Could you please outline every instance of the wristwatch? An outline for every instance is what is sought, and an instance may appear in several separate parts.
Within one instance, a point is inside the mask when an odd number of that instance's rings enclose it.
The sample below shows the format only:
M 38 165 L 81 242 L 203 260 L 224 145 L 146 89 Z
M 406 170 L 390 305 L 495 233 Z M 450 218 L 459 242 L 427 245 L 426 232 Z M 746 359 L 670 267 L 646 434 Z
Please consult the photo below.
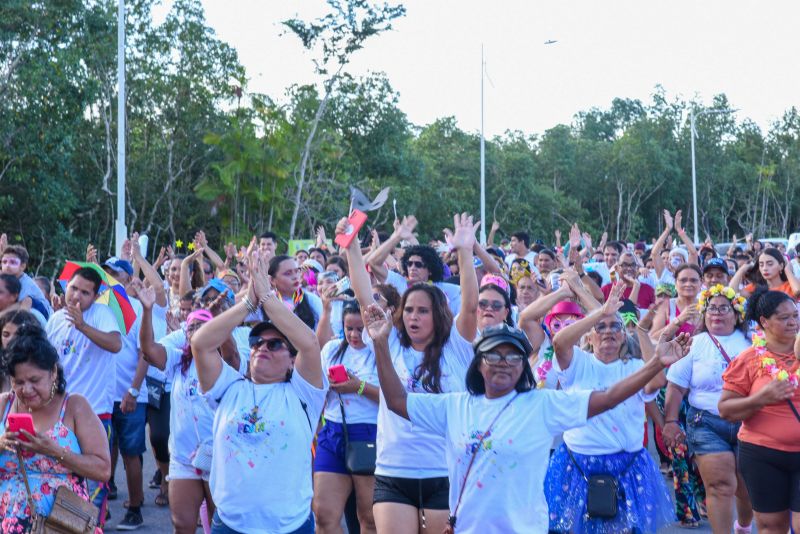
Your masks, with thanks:
M 133 387 L 131 387 L 128 389 L 128 393 L 134 398 L 138 398 L 139 394 L 139 390 Z

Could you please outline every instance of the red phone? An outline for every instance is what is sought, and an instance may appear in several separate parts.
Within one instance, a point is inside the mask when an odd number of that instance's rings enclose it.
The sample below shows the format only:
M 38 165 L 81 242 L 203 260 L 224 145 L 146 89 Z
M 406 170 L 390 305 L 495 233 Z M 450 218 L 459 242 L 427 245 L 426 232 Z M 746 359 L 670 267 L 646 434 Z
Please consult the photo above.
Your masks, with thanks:
M 348 219 L 348 226 L 345 233 L 337 235 L 334 242 L 343 248 L 347 248 L 357 236 L 359 231 L 367 220 L 367 215 L 363 212 L 359 210 L 353 210 L 353 211 Z
M 22 413 L 12 413 L 8 415 L 7 422 L 7 430 L 10 432 L 20 432 L 21 430 L 25 430 L 32 435 L 36 434 L 33 422 L 32 414 Z M 25 435 L 20 433 L 17 437 L 22 441 L 29 441 Z
M 346 369 L 343 365 L 335 365 L 329 368 L 329 377 L 333 383 L 343 383 L 348 381 L 348 377 Z

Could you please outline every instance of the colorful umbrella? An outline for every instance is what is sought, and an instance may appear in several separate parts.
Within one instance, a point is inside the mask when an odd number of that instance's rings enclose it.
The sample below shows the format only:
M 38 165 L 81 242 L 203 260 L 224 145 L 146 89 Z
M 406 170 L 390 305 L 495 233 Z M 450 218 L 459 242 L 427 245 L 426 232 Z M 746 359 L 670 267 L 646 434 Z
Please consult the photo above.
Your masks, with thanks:
M 90 268 L 97 272 L 103 281 L 96 302 L 108 306 L 116 317 L 120 330 L 128 333 L 136 319 L 136 314 L 131 304 L 128 296 L 123 286 L 113 277 L 108 274 L 96 263 L 68 261 L 58 279 L 64 289 L 69 281 L 77 270 L 86 267 Z

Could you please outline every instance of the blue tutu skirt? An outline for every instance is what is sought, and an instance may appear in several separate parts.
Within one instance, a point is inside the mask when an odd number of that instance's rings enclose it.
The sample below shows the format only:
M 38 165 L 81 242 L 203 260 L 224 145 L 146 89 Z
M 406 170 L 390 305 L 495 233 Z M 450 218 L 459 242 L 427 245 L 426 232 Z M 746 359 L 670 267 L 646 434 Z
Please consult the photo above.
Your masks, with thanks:
M 662 527 L 674 521 L 673 507 L 669 491 L 655 463 L 645 449 L 632 453 L 623 452 L 596 456 L 572 453 L 587 477 L 602 474 L 614 475 L 617 479 L 620 487 L 617 497 L 619 512 L 614 519 L 589 518 L 586 512 L 587 483 L 568 454 L 566 445 L 562 444 L 552 456 L 546 476 L 544 485 L 549 511 L 549 529 L 561 533 L 586 533 L 609 534 L 634 533 L 655 533 Z

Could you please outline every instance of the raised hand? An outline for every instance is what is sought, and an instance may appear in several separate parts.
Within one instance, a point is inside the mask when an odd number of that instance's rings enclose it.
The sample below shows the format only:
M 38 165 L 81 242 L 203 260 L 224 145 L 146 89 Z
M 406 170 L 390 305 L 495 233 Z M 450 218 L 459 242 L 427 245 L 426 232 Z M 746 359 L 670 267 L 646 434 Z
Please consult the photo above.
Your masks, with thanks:
M 179 313 L 174 313 L 171 311 L 166 312 L 166 317 L 167 329 L 168 333 L 175 331 L 181 328 L 181 319 Z
M 581 234 L 580 229 L 576 223 L 571 226 L 569 233 L 569 245 L 571 249 L 576 247 L 576 249 L 580 246 Z
M 373 303 L 368 306 L 362 313 L 365 326 L 370 336 L 373 340 L 387 340 L 392 328 L 391 316 L 378 305 Z
M 230 259 L 231 260 L 235 259 L 235 258 L 237 254 L 237 250 L 236 245 L 230 242 L 224 246 L 224 251 L 226 255 L 226 259 Z
M 476 241 L 475 234 L 481 223 L 474 223 L 473 217 L 463 212 L 461 215 L 454 215 L 454 232 L 451 241 L 451 245 L 456 248 L 468 250 L 472 251 Z
M 602 307 L 602 315 L 608 315 L 614 314 L 624 305 L 621 301 L 626 285 L 621 283 L 617 283 L 613 285 L 608 297 Z
M 555 240 L 556 238 L 556 243 L 559 244 L 561 243 L 561 234 L 562 236 L 560 229 L 556 229 L 554 232 Z
M 327 240 L 324 228 L 321 226 L 319 226 L 316 231 L 316 246 L 321 247 L 327 243 Z
M 167 250 L 165 247 L 161 247 L 161 248 L 155 262 L 152 266 L 157 270 L 167 259 Z
M 585 244 L 587 248 L 591 248 L 593 243 L 592 240 L 591 235 L 588 233 L 584 232 L 582 235 Z
M 678 210 L 675 214 L 674 227 L 676 231 L 679 235 L 684 235 L 685 231 L 682 226 L 682 211 Z
M 65 307 L 66 315 L 66 320 L 70 322 L 76 329 L 80 330 L 84 325 L 83 313 L 79 305 L 76 304 L 66 303 Z
M 655 349 L 655 355 L 663 366 L 667 367 L 673 364 L 685 356 L 689 352 L 691 345 L 691 337 L 686 333 L 681 333 L 670 341 L 660 340 Z
M 97 255 L 97 251 L 95 247 L 91 244 L 89 244 L 86 250 L 86 254 L 85 258 L 87 263 L 93 263 L 97 264 L 98 262 Z
M 251 257 L 250 265 L 251 285 L 252 290 L 257 301 L 275 296 L 275 291 L 273 287 L 271 278 L 268 274 L 269 265 L 268 260 L 263 254 L 253 253 Z
M 130 245 L 130 250 L 131 258 L 135 260 L 142 258 L 141 249 L 139 242 L 139 232 L 134 232 L 127 241 Z
M 1 235 L 0 233 L 0 251 L 3 251 L 8 245 L 8 240 L 7 235 L 6 233 L 2 233 Z
M 132 261 L 132 247 L 133 245 L 130 239 L 126 239 L 122 244 L 120 258 L 127 261 Z M 138 246 L 138 241 L 137 244 Z
M 417 220 L 414 215 L 411 215 L 403 217 L 402 221 L 395 221 L 395 226 L 394 235 L 405 241 L 413 241 L 415 238 L 413 232 L 417 225 Z
M 674 228 L 674 224 L 672 216 L 669 211 L 670 210 L 664 209 L 663 211 L 663 215 L 665 223 L 665 229 L 670 231 Z
M 156 294 L 154 288 L 150 287 L 146 287 L 139 290 L 138 294 L 138 298 L 142 305 L 146 309 L 151 309 L 155 303 L 156 299 Z
M 495 232 L 500 229 L 500 224 L 497 220 L 493 221 L 491 228 L 491 231 Z
M 195 234 L 194 241 L 196 247 L 207 248 L 208 246 L 207 239 L 205 235 L 204 231 L 200 230 Z

